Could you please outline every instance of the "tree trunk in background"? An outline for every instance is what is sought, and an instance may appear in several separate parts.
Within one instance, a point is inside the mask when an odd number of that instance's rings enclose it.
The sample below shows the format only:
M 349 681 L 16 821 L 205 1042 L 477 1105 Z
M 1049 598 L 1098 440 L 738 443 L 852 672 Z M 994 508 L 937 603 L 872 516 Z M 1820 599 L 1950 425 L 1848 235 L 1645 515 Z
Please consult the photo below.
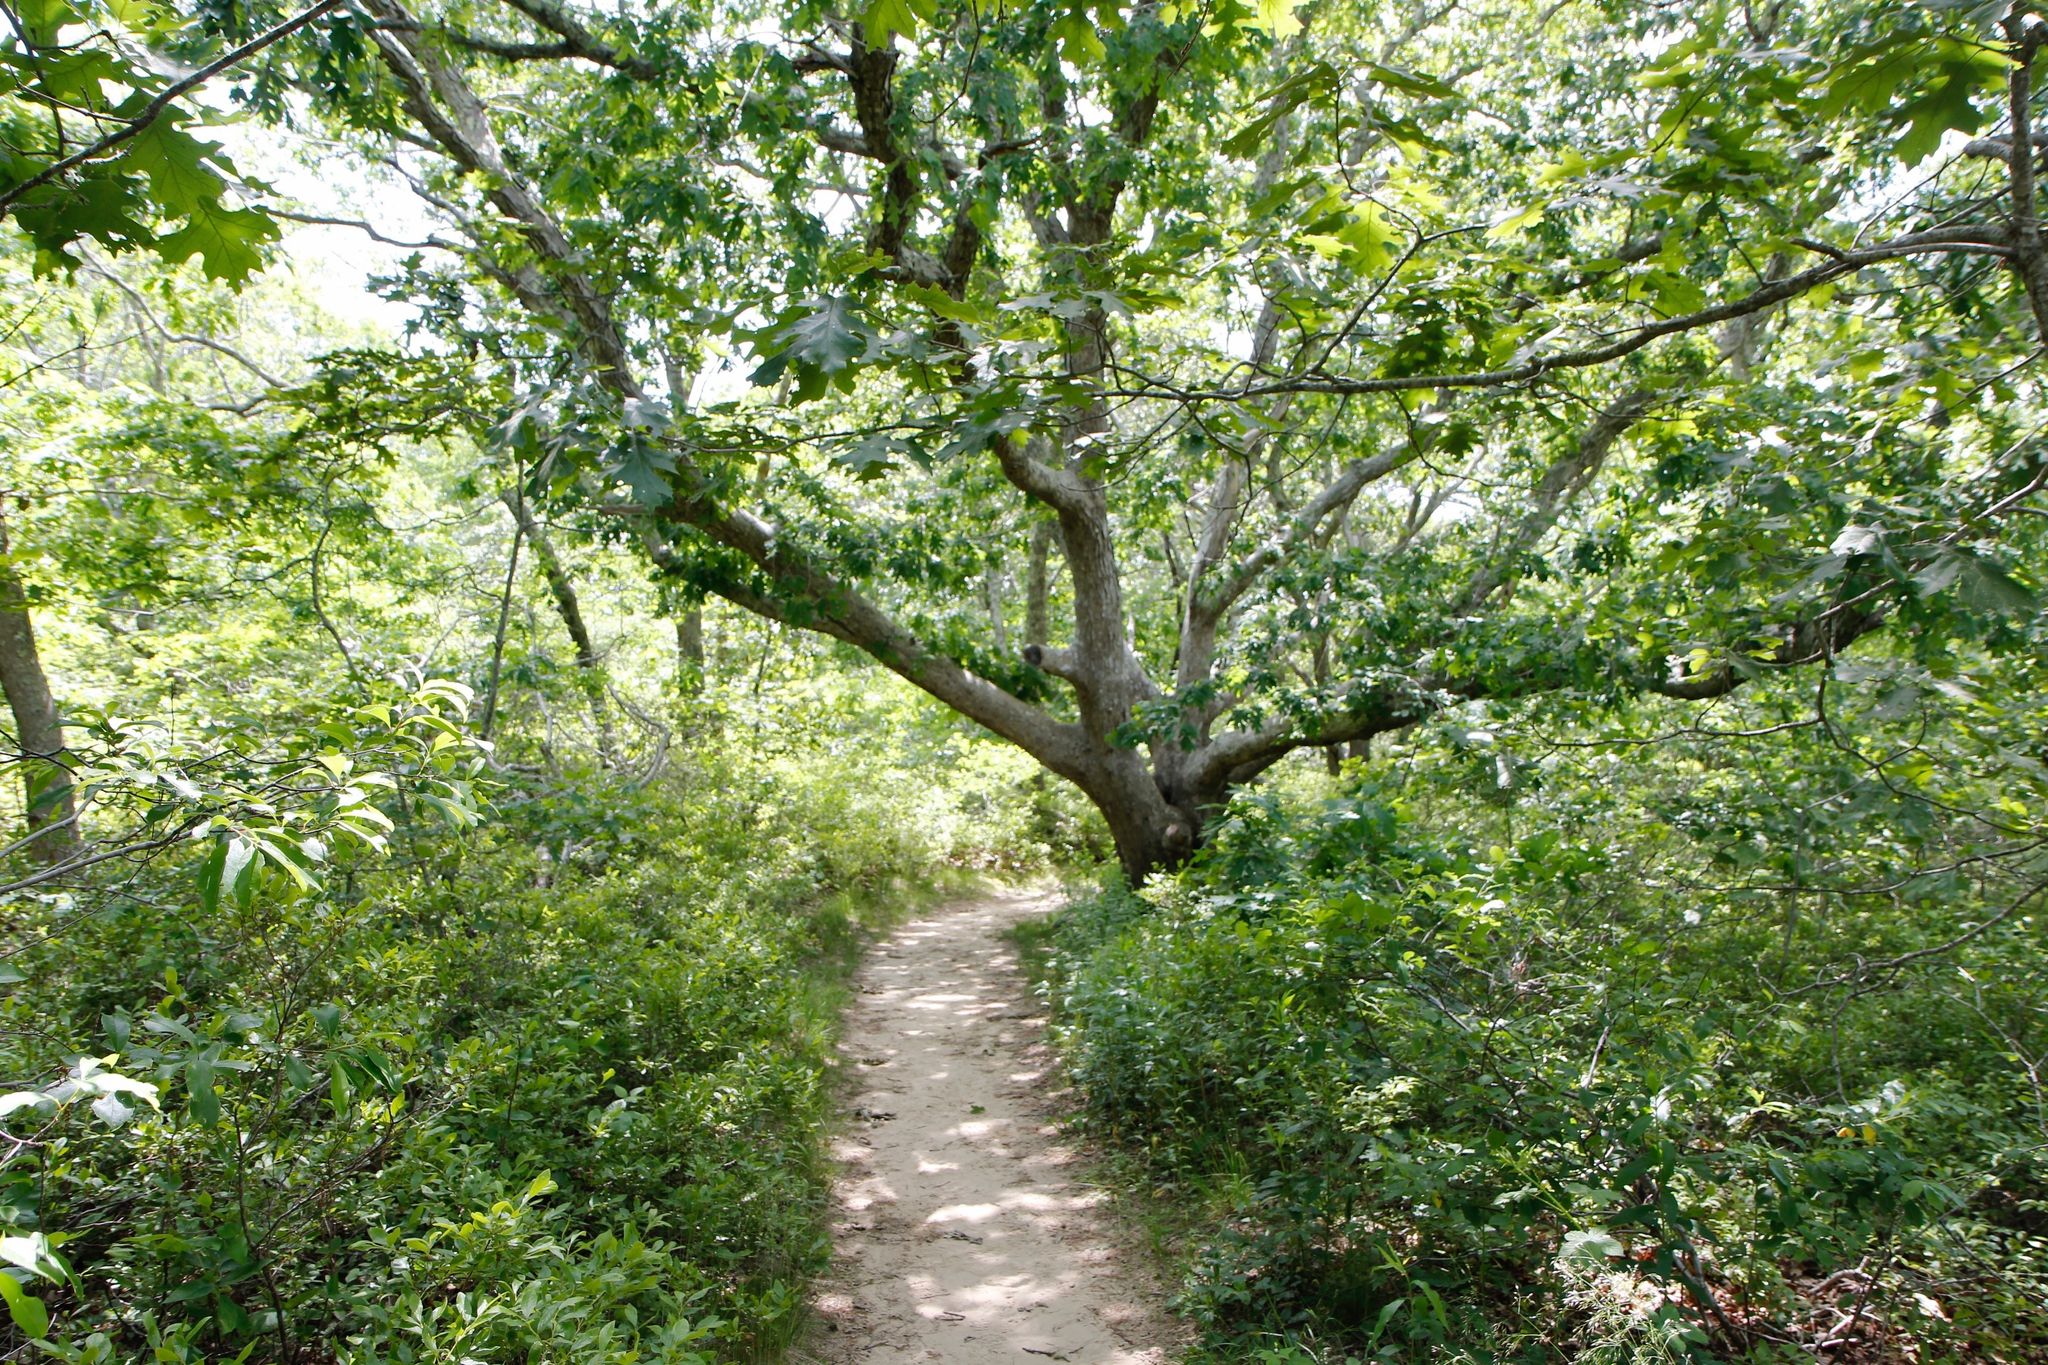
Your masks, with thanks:
M 572 582 L 541 525 L 532 516 L 521 496 L 509 491 L 501 497 L 533 551 L 558 612 L 576 650 L 576 658 L 596 729 L 600 762 L 610 767 L 615 755 L 614 735 L 602 666 Z
M 1044 642 L 1050 638 L 1049 613 L 1049 557 L 1056 531 L 1055 525 L 1049 520 L 1040 520 L 1033 526 L 1027 575 L 1024 637 L 1027 642 Z
M 62 727 L 34 639 L 26 590 L 10 559 L 5 518 L 0 515 L 0 682 L 13 716 L 20 751 L 29 834 L 48 830 L 27 847 L 32 857 L 48 865 L 62 862 L 80 848 L 71 772 L 60 762 L 64 747 Z
M 701 607 L 691 607 L 677 616 L 675 620 L 678 654 L 678 688 L 685 696 L 693 696 L 702 691 L 705 678 L 705 654 L 703 640 L 703 615 Z

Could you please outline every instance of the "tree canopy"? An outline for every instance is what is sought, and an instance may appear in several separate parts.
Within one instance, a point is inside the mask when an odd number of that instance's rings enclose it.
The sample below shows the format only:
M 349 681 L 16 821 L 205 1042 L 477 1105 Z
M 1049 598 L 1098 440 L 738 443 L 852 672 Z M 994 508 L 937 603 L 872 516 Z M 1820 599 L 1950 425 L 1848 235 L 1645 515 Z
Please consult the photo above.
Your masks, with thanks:
M 321 120 L 412 191 L 440 226 L 396 283 L 436 343 L 401 363 L 419 377 L 405 421 L 455 421 L 504 451 L 533 497 L 610 527 L 682 586 L 851 643 L 1080 786 L 1109 818 L 1130 875 L 1183 858 L 1222 796 L 1294 748 L 1363 742 L 1461 699 L 1559 692 L 1602 706 L 1650 693 L 1695 700 L 1835 655 L 1881 629 L 1927 645 L 1986 629 L 2030 600 L 2004 553 L 2039 470 L 2030 423 L 2048 295 L 2036 203 L 2031 81 L 2045 26 L 2026 6 L 1791 4 L 1677 10 L 1608 4 L 1431 6 L 875 4 L 845 15 L 818 6 L 658 5 L 615 17 L 547 0 L 437 6 L 381 0 L 329 13 L 235 12 L 220 41 L 260 33 L 265 44 L 221 77 L 260 111 Z M 212 213 L 151 148 L 181 134 L 160 118 L 118 150 L 18 178 L 42 206 L 30 228 L 55 253 L 104 179 L 146 177 L 166 213 Z M 180 256 L 191 223 L 156 244 Z

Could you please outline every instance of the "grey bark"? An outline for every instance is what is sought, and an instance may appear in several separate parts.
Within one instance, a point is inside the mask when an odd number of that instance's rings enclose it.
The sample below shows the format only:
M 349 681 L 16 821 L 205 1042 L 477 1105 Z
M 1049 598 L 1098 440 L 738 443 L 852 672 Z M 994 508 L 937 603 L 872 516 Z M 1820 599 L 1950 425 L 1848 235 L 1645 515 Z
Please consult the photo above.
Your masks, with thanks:
M 1057 529 L 1051 521 L 1041 520 L 1033 524 L 1027 572 L 1024 636 L 1027 642 L 1041 643 L 1049 639 L 1050 629 L 1050 554 Z
M 78 852 L 80 846 L 74 785 L 66 759 L 61 721 L 35 641 L 27 590 L 11 560 L 6 519 L 0 514 L 0 681 L 13 717 L 24 788 L 30 856 L 46 865 L 61 863 Z
M 704 686 L 706 661 L 703 639 L 703 615 L 701 607 L 693 606 L 675 616 L 675 621 L 678 655 L 678 675 L 679 689 L 684 695 L 693 696 L 701 692 Z
M 613 726 L 602 661 L 581 610 L 574 584 L 545 532 L 517 491 L 506 491 L 501 498 L 533 552 L 559 616 L 575 648 L 581 683 L 587 696 L 597 734 L 600 761 L 609 767 L 616 753 Z

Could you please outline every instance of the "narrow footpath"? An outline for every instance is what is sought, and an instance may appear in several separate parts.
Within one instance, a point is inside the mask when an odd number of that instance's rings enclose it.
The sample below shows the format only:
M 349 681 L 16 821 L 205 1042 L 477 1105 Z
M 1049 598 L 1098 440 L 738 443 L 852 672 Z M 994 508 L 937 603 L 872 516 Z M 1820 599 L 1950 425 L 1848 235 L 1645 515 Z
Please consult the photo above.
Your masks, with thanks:
M 1164 1365 L 1171 1357 L 1172 1331 L 1136 1250 L 1114 1225 L 1106 1193 L 1084 1183 L 1047 1107 L 1051 1067 L 1043 1010 L 1023 976 L 1004 930 L 1057 907 L 1057 897 L 1013 891 L 949 907 L 905 926 L 876 946 L 860 971 L 840 1050 L 855 1082 L 841 1136 L 836 1143 L 835 1270 L 818 1291 L 816 1328 L 794 1358 L 848 1365 L 1064 1361 L 1080 1365 Z

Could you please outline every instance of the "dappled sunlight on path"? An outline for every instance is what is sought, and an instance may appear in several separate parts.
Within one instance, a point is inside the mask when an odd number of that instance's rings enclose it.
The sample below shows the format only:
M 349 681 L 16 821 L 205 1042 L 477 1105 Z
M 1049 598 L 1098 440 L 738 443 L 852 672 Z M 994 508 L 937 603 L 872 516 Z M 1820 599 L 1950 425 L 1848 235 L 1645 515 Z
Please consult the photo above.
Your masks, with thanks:
M 1050 897 L 1012 892 L 952 908 L 907 925 L 876 947 L 863 968 L 840 1052 L 857 1079 L 845 1131 L 833 1147 L 841 1171 L 835 1189 L 835 1270 L 816 1298 L 820 1325 L 810 1344 L 815 1358 L 839 1363 L 1062 1361 L 1085 1365 L 1160 1365 L 1168 1359 L 1166 1325 L 1152 1304 L 1157 1287 L 1108 1236 L 1104 1193 L 1083 1183 L 1042 1104 L 1050 1059 L 1042 1038 L 1044 1017 L 1002 933 L 1010 924 L 1055 907 Z

